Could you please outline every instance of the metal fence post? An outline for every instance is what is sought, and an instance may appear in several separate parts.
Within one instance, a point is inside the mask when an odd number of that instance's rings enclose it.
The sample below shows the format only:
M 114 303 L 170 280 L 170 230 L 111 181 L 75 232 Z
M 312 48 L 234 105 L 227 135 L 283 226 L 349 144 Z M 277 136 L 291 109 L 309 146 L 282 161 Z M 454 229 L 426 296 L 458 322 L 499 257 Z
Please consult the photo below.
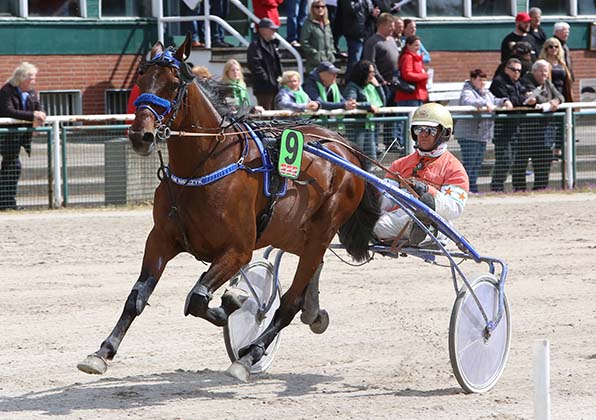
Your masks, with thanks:
M 575 173 L 574 169 L 576 164 L 575 160 L 574 147 L 575 139 L 573 135 L 573 108 L 565 108 L 565 141 L 564 154 L 565 169 L 563 173 L 565 177 L 564 185 L 568 189 L 573 189 L 575 182 L 574 177 Z
M 62 162 L 61 147 L 60 124 L 58 120 L 52 122 L 53 149 L 52 149 L 54 193 L 53 198 L 53 208 L 59 208 L 62 204 L 62 189 L 61 176 Z

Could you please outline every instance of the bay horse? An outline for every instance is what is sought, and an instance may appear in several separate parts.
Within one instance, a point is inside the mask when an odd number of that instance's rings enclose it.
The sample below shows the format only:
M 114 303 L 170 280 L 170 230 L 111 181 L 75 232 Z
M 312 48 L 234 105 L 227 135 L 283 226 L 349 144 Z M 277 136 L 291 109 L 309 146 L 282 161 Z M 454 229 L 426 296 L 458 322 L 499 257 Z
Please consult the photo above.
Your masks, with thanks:
M 201 275 L 186 299 L 184 313 L 205 319 L 217 326 L 225 326 L 229 315 L 243 304 L 243 296 L 225 292 L 220 307 L 209 307 L 213 293 L 250 262 L 254 250 L 270 245 L 298 256 L 299 262 L 291 285 L 285 293 L 269 327 L 250 345 L 241 351 L 241 358 L 230 374 L 242 380 L 248 379 L 248 368 L 259 360 L 276 335 L 302 310 L 301 320 L 318 333 L 327 328 L 318 308 L 318 277 L 327 247 L 338 232 L 342 243 L 355 260 L 366 259 L 373 227 L 379 215 L 378 195 L 375 189 L 356 176 L 320 158 L 304 153 L 301 172 L 297 179 L 287 181 L 286 193 L 274 203 L 264 195 L 264 171 L 255 170 L 263 158 L 255 140 L 246 135 L 247 125 L 226 123 L 228 110 L 214 99 L 206 83 L 195 80 L 186 61 L 190 53 L 191 42 L 188 36 L 178 49 L 165 49 L 159 41 L 152 47 L 151 56 L 137 82 L 140 88 L 135 117 L 129 130 L 129 139 L 136 154 L 147 155 L 157 148 L 158 138 L 170 129 L 173 134 L 167 141 L 169 164 L 161 166 L 162 179 L 155 192 L 153 210 L 154 225 L 146 240 L 141 272 L 125 302 L 122 314 L 111 332 L 97 351 L 77 365 L 85 373 L 103 374 L 114 357 L 124 336 L 134 320 L 144 309 L 168 262 L 179 253 L 188 252 L 198 260 L 210 263 L 209 269 Z M 365 165 L 339 134 L 312 124 L 295 125 L 291 128 L 303 133 L 305 141 L 334 140 L 326 144 L 328 149 L 361 168 Z M 265 228 L 260 217 L 268 207 L 273 211 Z M 191 180 L 209 180 L 202 184 Z

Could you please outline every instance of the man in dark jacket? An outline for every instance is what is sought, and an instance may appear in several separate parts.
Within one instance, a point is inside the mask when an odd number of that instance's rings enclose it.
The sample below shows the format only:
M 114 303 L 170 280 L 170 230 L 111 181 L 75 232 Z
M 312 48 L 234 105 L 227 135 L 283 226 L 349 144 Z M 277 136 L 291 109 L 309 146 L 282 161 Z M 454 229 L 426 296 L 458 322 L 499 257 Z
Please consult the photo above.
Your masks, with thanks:
M 33 89 L 36 81 L 37 67 L 24 61 L 15 70 L 7 82 L 0 90 L 0 117 L 6 117 L 33 122 L 33 127 L 38 127 L 45 121 L 46 115 L 43 111 L 39 102 L 37 94 Z M 30 156 L 31 150 L 31 133 L 8 133 L 0 136 L 0 155 L 2 159 L 0 170 L 0 210 L 17 209 L 16 200 L 17 186 L 21 171 L 21 164 L 19 156 L 21 146 Z M 27 127 L 22 124 L 15 127 Z
M 259 22 L 258 31 L 258 35 L 250 44 L 247 51 L 247 64 L 252 74 L 253 80 L 253 91 L 258 101 L 258 104 L 267 110 L 274 109 L 274 99 L 279 89 L 278 80 L 282 74 L 281 58 L 277 49 L 277 42 L 274 40 L 276 31 L 279 27 L 269 18 L 264 18 Z
M 516 121 L 511 119 L 505 120 L 497 119 L 495 122 L 495 128 L 493 141 L 495 148 L 495 162 L 492 175 L 491 186 L 491 191 L 504 191 L 504 184 L 514 159 L 514 137 L 517 131 L 517 125 Z M 521 62 L 516 58 L 510 58 L 506 62 L 503 72 L 495 75 L 490 87 L 490 91 L 498 98 L 506 98 L 510 100 L 514 107 L 523 106 L 526 96 L 524 88 L 519 81 L 522 68 Z

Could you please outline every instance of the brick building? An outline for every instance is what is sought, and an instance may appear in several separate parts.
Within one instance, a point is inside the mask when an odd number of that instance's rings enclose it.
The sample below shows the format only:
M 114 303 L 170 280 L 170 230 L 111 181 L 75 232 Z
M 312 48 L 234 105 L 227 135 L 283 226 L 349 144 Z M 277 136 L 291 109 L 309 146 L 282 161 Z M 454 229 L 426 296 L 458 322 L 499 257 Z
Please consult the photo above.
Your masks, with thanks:
M 70 102 L 65 112 L 56 104 L 53 113 L 67 113 L 101 114 L 122 111 L 122 102 L 134 80 L 136 69 L 141 58 L 157 39 L 157 10 L 163 8 L 165 14 L 178 15 L 178 2 L 169 0 L 4 0 L 0 7 L 0 80 L 6 80 L 19 62 L 30 61 L 40 68 L 37 85 L 48 100 Z M 513 30 L 515 11 L 524 9 L 526 2 L 515 7 L 511 1 L 495 0 L 488 11 L 477 0 L 464 0 L 461 6 L 454 6 L 447 0 L 426 0 L 426 9 L 404 10 L 403 13 L 418 17 L 418 33 L 431 53 L 436 82 L 458 82 L 466 79 L 470 69 L 481 67 L 491 76 L 499 63 L 499 49 L 502 38 Z M 565 21 L 571 25 L 570 45 L 577 80 L 596 78 L 596 45 L 591 45 L 590 35 L 596 37 L 592 22 L 596 20 L 596 12 L 584 0 L 565 0 L 557 3 L 554 10 L 543 10 L 543 27 L 549 37 L 555 21 Z M 541 6 L 538 1 L 529 1 L 530 5 Z M 577 95 L 580 82 L 574 84 Z M 235 10 L 230 14 L 237 17 L 239 12 Z

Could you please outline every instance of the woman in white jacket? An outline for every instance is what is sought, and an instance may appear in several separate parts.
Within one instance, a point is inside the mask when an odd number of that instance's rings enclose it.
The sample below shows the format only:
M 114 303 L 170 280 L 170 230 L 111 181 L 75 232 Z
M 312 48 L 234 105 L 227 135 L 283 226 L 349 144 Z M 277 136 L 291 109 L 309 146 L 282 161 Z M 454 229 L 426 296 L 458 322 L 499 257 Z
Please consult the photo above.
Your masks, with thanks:
M 460 145 L 462 162 L 469 178 L 470 193 L 478 193 L 477 181 L 479 170 L 484 159 L 487 143 L 492 140 L 494 132 L 494 120 L 485 118 L 478 115 L 473 118 L 458 120 L 455 129 L 455 135 Z M 513 106 L 508 98 L 497 98 L 486 88 L 487 74 L 480 69 L 476 69 L 470 72 L 470 80 L 466 81 L 462 90 L 459 102 L 460 105 L 474 106 L 480 110 L 491 112 L 497 107 L 504 107 L 510 110 Z

